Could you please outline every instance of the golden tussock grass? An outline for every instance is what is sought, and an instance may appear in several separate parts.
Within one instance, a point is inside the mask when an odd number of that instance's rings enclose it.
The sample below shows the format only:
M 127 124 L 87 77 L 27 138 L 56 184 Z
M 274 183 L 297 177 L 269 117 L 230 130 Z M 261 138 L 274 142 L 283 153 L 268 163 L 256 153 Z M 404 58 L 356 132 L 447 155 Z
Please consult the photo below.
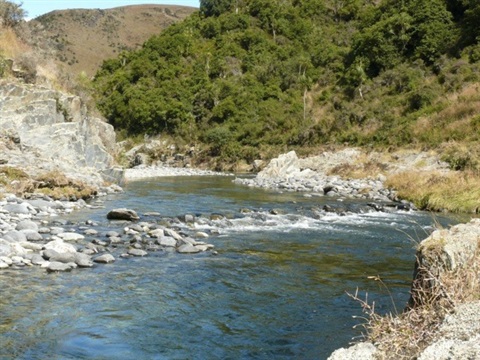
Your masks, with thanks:
M 19 196 L 28 196 L 28 194 L 39 193 L 52 197 L 54 199 L 67 199 L 71 200 L 80 199 L 88 199 L 95 195 L 98 190 L 78 180 L 72 180 L 59 171 L 51 171 L 35 177 L 32 177 L 20 169 L 13 167 L 6 166 L 0 168 L 0 184 L 4 187 L 7 192 L 12 192 Z
M 442 211 L 472 213 L 477 213 L 480 208 L 480 177 L 477 172 L 469 171 L 453 171 L 449 172 L 433 171 L 407 171 L 390 175 L 387 177 L 386 186 L 396 190 L 399 198 L 405 199 L 414 203 L 419 209 L 434 211 Z
M 8 58 L 14 58 L 31 50 L 24 42 L 20 40 L 13 29 L 9 28 L 0 28 L 0 54 Z

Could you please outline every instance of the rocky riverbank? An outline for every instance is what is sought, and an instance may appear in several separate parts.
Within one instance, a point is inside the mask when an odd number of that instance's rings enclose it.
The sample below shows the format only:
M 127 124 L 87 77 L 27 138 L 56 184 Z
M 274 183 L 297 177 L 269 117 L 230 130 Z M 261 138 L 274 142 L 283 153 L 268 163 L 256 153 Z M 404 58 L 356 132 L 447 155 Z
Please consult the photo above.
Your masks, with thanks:
M 480 291 L 480 219 L 473 219 L 470 223 L 457 225 L 449 229 L 438 229 L 419 244 L 409 306 L 403 313 L 392 316 L 383 317 L 373 314 L 369 314 L 371 322 L 366 325 L 369 332 L 368 342 L 359 343 L 349 348 L 337 349 L 328 360 L 369 359 L 389 359 L 394 357 L 400 359 L 444 360 L 449 359 L 480 359 L 480 303 L 477 298 Z
M 308 192 L 318 195 L 367 199 L 378 201 L 390 201 L 395 198 L 395 194 L 392 190 L 384 188 L 383 183 L 384 179 L 380 176 L 376 179 L 345 179 L 336 175 L 328 175 L 324 169 L 317 169 L 313 166 L 309 166 L 305 160 L 299 159 L 293 150 L 274 159 L 254 178 L 236 178 L 235 183 L 249 186 L 286 191 Z M 325 160 L 330 161 L 326 156 Z
M 187 223 L 193 219 L 185 215 L 184 223 L 152 214 L 146 214 L 134 219 L 117 218 L 109 212 L 109 218 L 115 229 L 105 233 L 100 230 L 97 223 L 90 221 L 79 224 L 73 224 L 61 219 L 67 214 L 75 210 L 97 206 L 85 202 L 82 197 L 99 200 L 102 196 L 123 190 L 118 186 L 109 184 L 122 183 L 125 178 L 129 180 L 160 176 L 219 175 L 214 172 L 184 168 L 139 166 L 134 169 L 128 169 L 126 178 L 124 169 L 117 167 L 114 159 L 117 149 L 113 127 L 102 120 L 89 115 L 79 97 L 45 87 L 27 84 L 16 80 L 7 81 L 1 80 L 0 88 L 0 269 L 16 269 L 33 266 L 43 267 L 50 271 L 68 271 L 78 267 L 90 267 L 97 263 L 114 262 L 116 257 L 145 256 L 151 251 L 174 251 L 185 254 L 204 252 L 214 247 L 202 241 L 209 235 L 205 233 L 189 231 Z
M 63 220 L 61 216 L 80 209 L 98 205 L 88 205 L 83 199 L 75 202 L 53 200 L 44 196 L 39 196 L 29 199 L 23 199 L 8 193 L 0 203 L 0 269 L 17 269 L 34 266 L 45 268 L 49 272 L 69 271 L 78 267 L 87 268 L 99 263 L 111 263 L 119 257 L 145 256 L 154 251 L 173 251 L 183 254 L 192 254 L 212 250 L 214 246 L 205 242 L 209 234 L 193 230 L 190 226 L 196 218 L 192 215 L 185 215 L 182 220 L 166 218 L 154 213 L 142 214 L 141 218 L 131 209 L 113 209 L 104 215 L 110 220 L 110 230 L 106 231 L 99 228 L 99 224 L 93 221 L 87 221 L 76 224 Z M 113 185 L 101 189 L 104 195 L 121 191 L 118 186 Z
M 386 155 L 373 152 L 368 154 L 358 149 L 348 148 L 335 152 L 324 152 L 320 155 L 300 159 L 294 151 L 281 155 L 273 160 L 253 178 L 235 178 L 235 183 L 248 186 L 285 191 L 307 192 L 309 195 L 364 199 L 380 202 L 397 202 L 402 209 L 415 209 L 412 203 L 399 200 L 395 191 L 385 186 L 386 175 L 411 168 L 426 170 L 439 169 L 443 171 L 447 171 L 448 166 L 431 154 L 410 152 Z M 359 174 L 358 170 L 362 167 L 374 168 Z M 357 170 L 357 176 L 343 175 L 347 173 L 355 173 Z

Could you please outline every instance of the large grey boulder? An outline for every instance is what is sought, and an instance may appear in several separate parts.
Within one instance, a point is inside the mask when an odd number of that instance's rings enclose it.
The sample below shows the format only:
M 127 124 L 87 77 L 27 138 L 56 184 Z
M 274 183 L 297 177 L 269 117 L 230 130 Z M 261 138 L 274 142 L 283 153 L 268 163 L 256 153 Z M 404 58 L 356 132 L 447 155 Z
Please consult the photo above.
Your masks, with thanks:
M 114 262 L 115 260 L 114 256 L 110 254 L 103 254 L 93 259 L 94 262 L 98 263 L 102 263 L 106 264 Z
M 271 160 L 269 164 L 258 174 L 258 178 L 284 178 L 296 173 L 300 171 L 299 164 L 299 160 L 294 150 L 289 152 L 281 155 L 277 158 Z
M 33 221 L 29 220 L 21 220 L 16 226 L 16 230 L 20 230 L 18 231 L 25 230 L 29 230 L 38 231 L 38 224 Z
M 50 256 L 48 260 L 51 262 L 58 262 L 67 264 L 70 263 L 75 262 L 75 254 L 73 253 L 69 253 L 65 252 L 59 253 L 58 252 Z
M 75 253 L 74 256 L 74 262 L 80 267 L 84 268 L 88 268 L 93 266 L 93 263 L 92 259 L 89 255 L 82 253 Z
M 114 209 L 110 211 L 107 215 L 107 219 L 112 220 L 122 220 L 133 221 L 138 220 L 140 219 L 136 212 L 133 210 L 125 208 L 117 208 L 119 209 Z
M 177 248 L 177 252 L 183 254 L 192 254 L 201 252 L 202 250 L 195 246 L 189 243 L 181 245 Z
M 13 242 L 23 242 L 27 241 L 27 238 L 25 233 L 21 231 L 16 230 L 12 230 L 3 235 L 3 238 L 6 240 Z
M 416 261 L 409 305 L 411 307 L 422 304 L 423 300 L 427 294 L 426 291 L 434 291 L 437 286 L 442 286 L 440 282 L 444 274 L 465 267 L 478 253 L 480 234 L 480 219 L 474 219 L 466 224 L 459 224 L 454 226 L 449 229 L 439 229 L 435 231 L 428 237 L 420 243 L 417 249 Z
M 76 253 L 77 251 L 76 247 L 70 244 L 64 242 L 62 239 L 58 238 L 47 243 L 44 247 L 44 249 L 51 249 L 56 251 L 60 253 L 65 253 L 69 252 L 72 253 Z
M 19 214 L 26 214 L 35 213 L 35 210 L 30 208 L 27 203 L 22 203 L 20 204 L 8 204 L 3 207 L 3 209 L 9 212 Z
M 144 257 L 144 256 L 148 255 L 148 252 L 144 250 L 140 249 L 130 248 L 132 249 L 128 249 L 127 253 L 132 256 L 140 257 Z
M 72 266 L 69 264 L 67 264 L 59 262 L 50 262 L 47 267 L 47 272 L 61 272 L 70 271 L 72 270 Z
M 42 235 L 36 230 L 28 229 L 24 229 L 20 232 L 23 233 L 28 241 L 42 241 L 43 239 Z

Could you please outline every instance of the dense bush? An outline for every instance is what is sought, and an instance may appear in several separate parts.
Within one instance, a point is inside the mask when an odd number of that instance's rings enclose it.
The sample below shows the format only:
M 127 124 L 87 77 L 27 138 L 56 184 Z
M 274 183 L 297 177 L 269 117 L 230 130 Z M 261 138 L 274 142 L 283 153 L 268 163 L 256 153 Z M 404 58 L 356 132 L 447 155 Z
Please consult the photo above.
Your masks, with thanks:
M 480 5 L 471 0 L 386 0 L 374 2 L 366 0 L 337 1 L 333 0 L 202 0 L 200 4 L 200 11 L 149 40 L 138 51 L 122 53 L 118 58 L 106 61 L 95 78 L 99 108 L 114 126 L 133 135 L 144 133 L 154 134 L 165 132 L 182 138 L 186 142 L 202 142 L 208 145 L 211 155 L 232 161 L 260 156 L 271 148 L 283 149 L 329 142 L 344 142 L 361 145 L 374 144 L 393 146 L 423 142 L 428 146 L 443 142 L 440 132 L 428 137 L 418 131 L 417 120 L 442 108 L 448 93 L 460 91 L 464 84 L 478 79 Z

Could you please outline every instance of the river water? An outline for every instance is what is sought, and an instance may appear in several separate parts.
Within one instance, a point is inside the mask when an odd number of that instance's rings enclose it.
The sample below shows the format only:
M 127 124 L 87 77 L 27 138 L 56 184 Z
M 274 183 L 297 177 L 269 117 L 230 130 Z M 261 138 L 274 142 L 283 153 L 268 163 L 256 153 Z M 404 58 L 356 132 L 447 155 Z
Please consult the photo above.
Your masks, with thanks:
M 110 230 L 120 225 L 106 221 L 107 208 L 130 207 L 140 214 L 155 212 L 171 217 L 189 214 L 197 215 L 196 229 L 214 234 L 207 241 L 215 245 L 216 252 L 188 255 L 166 252 L 153 252 L 144 258 L 117 259 L 115 263 L 69 273 L 47 274 L 42 268 L 0 271 L 0 359 L 326 359 L 334 349 L 346 346 L 361 335 L 361 319 L 353 317 L 362 315 L 361 305 L 346 294 L 356 291 L 374 301 L 378 312 L 401 311 L 407 300 L 414 262 L 414 245 L 425 237 L 435 223 L 454 224 L 456 220 L 419 212 L 371 213 L 348 213 L 344 216 L 320 211 L 325 204 L 365 209 L 362 202 L 343 202 L 327 197 L 306 197 L 300 193 L 282 193 L 233 185 L 231 177 L 176 177 L 136 181 L 127 185 L 125 194 L 110 196 L 104 207 L 77 212 L 68 218 L 75 223 L 91 219 L 99 222 L 101 230 Z M 210 214 L 223 214 L 225 219 L 209 221 Z M 383 282 L 372 280 L 370 276 L 380 276 Z

